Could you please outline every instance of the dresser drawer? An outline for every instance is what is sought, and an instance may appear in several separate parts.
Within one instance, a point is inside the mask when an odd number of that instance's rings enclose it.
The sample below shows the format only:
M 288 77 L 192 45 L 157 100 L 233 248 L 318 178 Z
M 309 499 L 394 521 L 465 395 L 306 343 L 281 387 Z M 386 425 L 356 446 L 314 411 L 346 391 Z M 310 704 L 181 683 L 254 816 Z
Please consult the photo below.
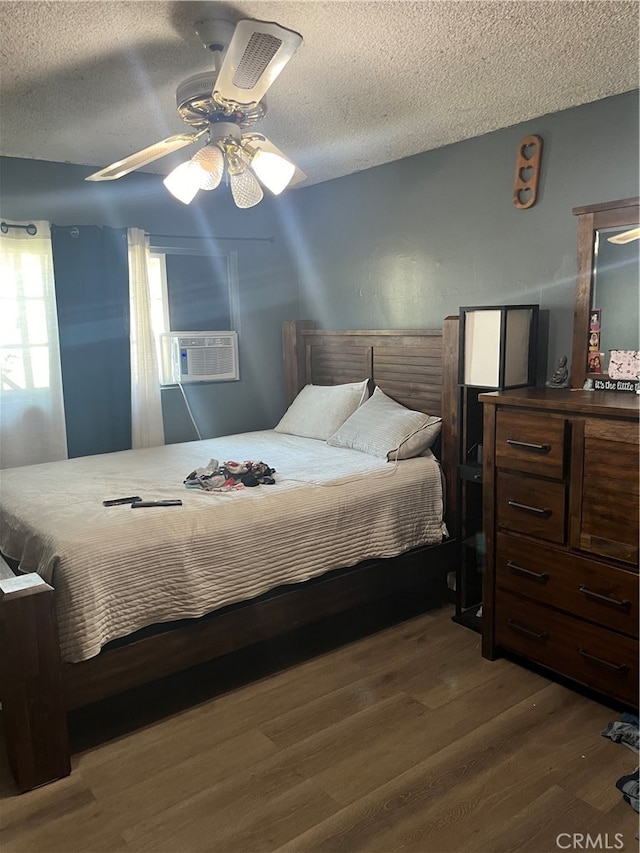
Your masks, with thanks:
M 497 467 L 560 479 L 564 476 L 566 421 L 564 417 L 551 414 L 512 410 L 498 410 L 496 421 L 496 430 L 495 453 Z
M 582 452 L 581 489 L 581 503 L 574 511 L 572 544 L 581 550 L 622 561 L 638 568 L 639 520 L 640 509 L 639 494 L 639 437 L 638 424 L 592 418 L 585 421 Z
M 556 543 L 565 543 L 565 484 L 498 471 L 496 481 L 496 514 L 498 527 Z
M 638 642 L 632 639 L 554 611 L 532 602 L 500 591 L 496 595 L 495 616 L 495 631 L 497 644 L 591 688 L 636 707 L 638 702 Z
M 499 587 L 597 623 L 604 627 L 638 637 L 638 574 L 536 544 L 533 548 L 531 543 L 500 532 L 496 538 L 496 583 Z

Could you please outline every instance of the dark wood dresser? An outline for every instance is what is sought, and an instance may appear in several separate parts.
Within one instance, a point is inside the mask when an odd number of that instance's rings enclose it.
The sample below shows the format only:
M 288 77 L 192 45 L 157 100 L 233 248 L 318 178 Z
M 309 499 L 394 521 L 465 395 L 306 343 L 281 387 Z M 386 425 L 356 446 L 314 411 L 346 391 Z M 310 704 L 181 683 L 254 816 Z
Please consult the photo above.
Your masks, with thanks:
M 639 399 L 636 395 L 526 388 L 480 395 L 484 408 L 484 528 L 486 540 L 486 567 L 483 588 L 483 656 L 492 660 L 505 650 L 545 667 L 605 696 L 638 708 Z

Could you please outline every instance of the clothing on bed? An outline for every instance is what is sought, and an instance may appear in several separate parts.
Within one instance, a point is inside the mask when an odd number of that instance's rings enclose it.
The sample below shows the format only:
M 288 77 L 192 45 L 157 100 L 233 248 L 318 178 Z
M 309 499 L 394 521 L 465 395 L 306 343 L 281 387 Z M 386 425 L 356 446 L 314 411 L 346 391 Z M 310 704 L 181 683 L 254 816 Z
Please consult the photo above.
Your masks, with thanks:
M 224 606 L 258 596 L 282 584 L 298 583 L 336 568 L 348 567 L 376 557 L 391 557 L 421 545 L 440 543 L 444 534 L 441 468 L 432 455 L 392 463 L 362 452 L 329 446 L 326 442 L 268 430 L 208 440 L 85 457 L 3 471 L 0 499 L 0 551 L 19 561 L 23 571 L 37 571 L 54 586 L 62 656 L 65 661 L 79 661 L 98 654 L 103 644 L 149 625 L 200 616 Z M 192 472 L 205 459 L 268 459 L 277 472 L 275 485 L 229 493 L 184 488 L 185 472 Z M 133 512 L 128 505 L 103 507 L 104 498 L 131 494 L 150 500 L 182 498 L 183 506 Z
M 276 482 L 273 476 L 275 470 L 262 461 L 257 462 L 247 461 L 240 463 L 233 461 L 228 461 L 221 464 L 215 459 L 210 459 L 207 466 L 198 468 L 188 474 L 184 481 L 185 488 L 198 488 L 209 491 L 239 490 L 245 487 L 255 487 L 259 485 L 272 485 Z

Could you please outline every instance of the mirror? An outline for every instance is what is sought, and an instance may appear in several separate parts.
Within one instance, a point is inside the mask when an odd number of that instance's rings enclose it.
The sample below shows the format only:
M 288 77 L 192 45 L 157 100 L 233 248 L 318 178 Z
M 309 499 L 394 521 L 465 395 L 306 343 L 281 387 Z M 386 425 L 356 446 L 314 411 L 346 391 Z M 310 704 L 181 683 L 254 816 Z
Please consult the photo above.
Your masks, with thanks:
M 638 303 L 640 242 L 631 231 L 638 228 L 640 221 L 639 198 L 631 198 L 585 207 L 576 208 L 572 211 L 578 218 L 578 264 L 571 372 L 571 387 L 582 388 L 587 377 L 606 380 L 610 350 L 640 350 L 640 329 Z

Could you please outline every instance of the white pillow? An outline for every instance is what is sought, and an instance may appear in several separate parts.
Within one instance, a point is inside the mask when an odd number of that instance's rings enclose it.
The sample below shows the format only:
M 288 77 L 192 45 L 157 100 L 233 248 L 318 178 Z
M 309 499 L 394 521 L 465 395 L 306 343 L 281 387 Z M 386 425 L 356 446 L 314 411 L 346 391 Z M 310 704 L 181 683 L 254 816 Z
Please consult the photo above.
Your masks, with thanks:
M 299 393 L 274 429 L 279 432 L 326 441 L 368 397 L 368 378 L 360 382 L 329 386 L 315 385 L 306 385 Z
M 357 450 L 392 461 L 396 459 L 406 459 L 419 455 L 433 444 L 441 429 L 441 418 L 408 409 L 386 395 L 376 386 L 373 395 L 326 441 L 329 445 Z

